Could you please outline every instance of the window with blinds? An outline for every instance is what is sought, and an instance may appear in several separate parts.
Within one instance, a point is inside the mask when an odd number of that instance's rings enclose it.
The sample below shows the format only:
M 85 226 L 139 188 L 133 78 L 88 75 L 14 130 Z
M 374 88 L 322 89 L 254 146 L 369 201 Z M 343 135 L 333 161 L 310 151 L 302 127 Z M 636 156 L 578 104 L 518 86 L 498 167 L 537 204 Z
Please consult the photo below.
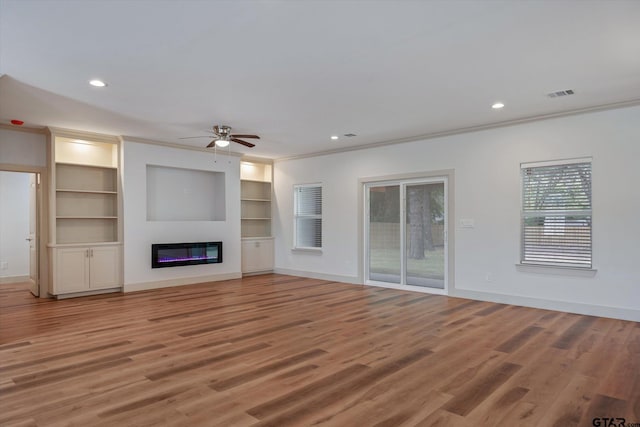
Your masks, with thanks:
M 552 162 L 532 164 L 523 164 L 521 168 L 522 179 L 521 244 L 521 263 L 555 266 L 591 268 L 592 264 L 592 192 L 591 159 L 580 159 L 575 161 Z
M 320 184 L 308 184 L 304 185 L 294 185 L 294 248 L 299 249 L 318 249 L 322 248 L 322 188 Z

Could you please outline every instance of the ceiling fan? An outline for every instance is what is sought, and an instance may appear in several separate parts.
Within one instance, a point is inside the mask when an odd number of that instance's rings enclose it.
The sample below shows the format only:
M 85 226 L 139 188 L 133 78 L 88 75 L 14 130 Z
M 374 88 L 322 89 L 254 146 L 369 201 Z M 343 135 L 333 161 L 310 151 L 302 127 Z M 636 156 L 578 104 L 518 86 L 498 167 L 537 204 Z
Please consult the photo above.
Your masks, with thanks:
M 260 139 L 260 137 L 256 135 L 246 134 L 231 134 L 231 127 L 223 125 L 213 125 L 213 131 L 208 131 L 213 134 L 214 138 L 207 146 L 208 149 L 215 146 L 220 147 L 227 147 L 231 141 L 232 141 L 251 148 L 256 145 L 238 138 Z M 206 136 L 202 136 L 179 138 L 180 139 L 185 139 L 209 137 L 212 137 L 208 135 Z

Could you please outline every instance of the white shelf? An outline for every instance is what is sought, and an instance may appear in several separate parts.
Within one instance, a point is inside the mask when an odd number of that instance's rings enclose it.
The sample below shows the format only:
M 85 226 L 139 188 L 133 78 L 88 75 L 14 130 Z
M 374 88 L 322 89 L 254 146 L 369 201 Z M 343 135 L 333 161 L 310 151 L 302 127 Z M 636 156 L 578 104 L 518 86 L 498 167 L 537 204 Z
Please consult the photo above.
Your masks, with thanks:
M 117 191 L 111 191 L 91 190 L 85 190 L 65 189 L 61 189 L 60 188 L 56 189 L 56 191 L 57 192 L 80 193 L 101 194 L 108 194 L 117 195 Z
M 271 218 L 265 217 L 247 217 L 243 218 L 240 219 L 244 220 L 271 220 Z
M 253 198 L 241 198 L 241 201 L 261 202 L 271 202 L 271 199 Z
M 92 192 L 110 192 L 117 193 L 117 169 L 111 167 L 107 167 L 88 165 L 61 163 L 56 163 L 55 168 L 56 190 L 65 190 L 65 192 L 69 192 L 68 190 Z
M 272 182 L 265 180 L 247 179 L 241 179 L 242 181 L 247 182 L 256 183 L 265 184 L 269 184 Z
M 119 217 L 115 216 L 56 216 L 56 219 L 116 219 Z
M 106 166 L 100 165 L 86 164 L 78 162 L 79 163 L 69 162 L 56 162 L 56 165 L 69 166 L 77 167 L 90 168 L 105 169 L 116 170 L 119 169 L 115 166 Z
M 103 246 L 121 246 L 123 242 L 117 241 L 106 241 L 104 242 L 97 242 L 86 244 L 88 243 L 76 243 L 54 244 L 47 244 L 47 247 L 51 248 L 80 247 L 85 247 L 92 246 L 90 247 Z
M 269 182 L 248 180 L 241 180 L 241 200 L 246 201 L 271 201 L 271 183 Z

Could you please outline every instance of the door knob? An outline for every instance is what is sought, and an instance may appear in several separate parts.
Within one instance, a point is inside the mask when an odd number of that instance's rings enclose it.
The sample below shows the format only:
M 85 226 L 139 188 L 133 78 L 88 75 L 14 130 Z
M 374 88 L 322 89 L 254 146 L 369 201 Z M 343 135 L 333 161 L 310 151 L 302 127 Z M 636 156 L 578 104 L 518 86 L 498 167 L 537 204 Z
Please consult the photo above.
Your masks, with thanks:
M 30 242 L 31 241 L 34 239 L 30 238 L 26 238 L 25 240 Z

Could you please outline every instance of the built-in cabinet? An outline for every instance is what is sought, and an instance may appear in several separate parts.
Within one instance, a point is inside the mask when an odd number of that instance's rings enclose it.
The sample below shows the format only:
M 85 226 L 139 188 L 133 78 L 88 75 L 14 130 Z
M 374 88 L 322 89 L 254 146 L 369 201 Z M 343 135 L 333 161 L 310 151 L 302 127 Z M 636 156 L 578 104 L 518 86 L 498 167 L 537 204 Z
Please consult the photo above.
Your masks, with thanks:
M 54 259 L 56 275 L 54 280 L 58 294 L 63 294 L 120 287 L 120 259 L 118 246 L 106 246 L 76 247 L 57 247 L 54 252 Z
M 251 273 L 269 271 L 273 269 L 274 262 L 273 243 L 273 238 L 269 237 L 270 238 L 242 238 L 242 273 Z
M 271 234 L 271 216 L 272 208 L 271 204 L 272 186 L 272 164 L 249 161 L 241 161 L 241 223 L 242 245 L 242 272 L 246 274 L 273 271 L 274 254 L 273 238 Z
M 114 137 L 81 134 L 73 132 L 52 130 L 49 141 L 51 190 L 50 197 L 50 227 L 49 246 L 52 263 L 50 286 L 50 293 L 57 296 L 80 295 L 107 290 L 119 291 L 122 285 L 121 250 L 121 217 L 119 183 L 119 140 Z

